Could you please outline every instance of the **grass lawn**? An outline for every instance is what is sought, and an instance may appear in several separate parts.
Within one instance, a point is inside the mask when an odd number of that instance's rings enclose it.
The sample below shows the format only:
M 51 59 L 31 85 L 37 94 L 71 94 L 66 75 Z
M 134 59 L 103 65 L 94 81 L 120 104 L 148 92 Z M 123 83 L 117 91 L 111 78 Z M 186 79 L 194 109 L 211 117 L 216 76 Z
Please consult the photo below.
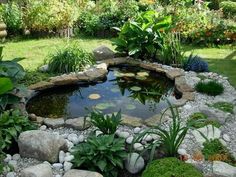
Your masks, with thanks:
M 103 39 L 87 38 L 79 37 L 81 38 L 70 39 L 70 40 L 58 38 L 42 39 L 37 40 L 37 39 L 18 41 L 9 41 L 5 43 L 4 56 L 5 59 L 11 59 L 17 57 L 25 57 L 26 59 L 20 62 L 27 70 L 31 71 L 35 70 L 39 66 L 43 64 L 46 57 L 58 48 L 62 47 L 70 43 L 76 43 L 86 50 L 90 52 L 95 48 L 101 45 L 105 45 L 112 48 L 111 41 L 107 39 Z M 199 55 L 208 61 L 210 66 L 210 70 L 221 74 L 229 77 L 231 83 L 236 87 L 236 48 L 229 47 L 213 48 L 201 48 L 189 46 L 185 46 L 185 51 L 186 49 L 188 55 L 192 50 L 194 53 Z

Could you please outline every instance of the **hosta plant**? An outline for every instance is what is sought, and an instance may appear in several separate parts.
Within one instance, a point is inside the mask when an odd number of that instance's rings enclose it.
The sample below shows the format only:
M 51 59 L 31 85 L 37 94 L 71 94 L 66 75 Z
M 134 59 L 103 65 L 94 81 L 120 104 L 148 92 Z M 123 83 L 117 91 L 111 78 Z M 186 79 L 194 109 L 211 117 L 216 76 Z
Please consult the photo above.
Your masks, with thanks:
M 101 112 L 97 111 L 92 111 L 90 115 L 91 123 L 100 130 L 104 134 L 114 134 L 116 131 L 118 126 L 121 122 L 121 111 L 120 111 L 116 114 L 109 115 L 105 115 Z
M 155 11 L 148 11 L 142 13 L 135 18 L 125 23 L 122 28 L 116 28 L 119 32 L 119 37 L 113 40 L 113 45 L 115 45 L 117 51 L 123 54 L 127 54 L 135 58 L 148 59 L 155 59 L 158 49 L 160 49 L 163 44 L 163 32 L 170 28 L 171 22 L 171 17 L 169 16 L 161 18 L 159 18 L 157 12 Z
M 0 148 L 1 150 L 5 149 L 9 149 L 11 145 L 13 140 L 17 140 L 18 136 L 21 132 L 33 129 L 34 129 L 37 127 L 33 124 L 32 124 L 28 118 L 28 117 L 21 115 L 20 111 L 18 110 L 10 110 L 8 111 L 4 111 L 4 112 L 0 114 L 0 134 L 3 141 Z
M 112 135 L 103 135 L 96 137 L 97 136 L 92 136 L 88 137 L 87 142 L 82 143 L 76 146 L 73 150 L 73 154 L 75 158 L 74 157 L 73 163 L 75 167 L 88 169 L 88 170 L 101 172 L 104 177 L 116 177 L 118 173 L 119 170 L 123 168 L 123 160 L 127 157 L 127 153 L 125 151 L 125 141 L 124 139 L 116 138 Z

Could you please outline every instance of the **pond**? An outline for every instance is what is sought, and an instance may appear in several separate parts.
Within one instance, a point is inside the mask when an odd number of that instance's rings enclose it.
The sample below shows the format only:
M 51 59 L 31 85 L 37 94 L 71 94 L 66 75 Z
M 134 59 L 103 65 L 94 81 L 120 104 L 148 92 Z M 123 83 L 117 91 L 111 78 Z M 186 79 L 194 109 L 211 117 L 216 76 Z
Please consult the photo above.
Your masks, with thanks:
M 40 92 L 34 97 L 27 102 L 27 111 L 43 117 L 56 118 L 64 117 L 65 118 L 73 118 L 82 117 L 89 113 L 93 109 L 99 110 L 106 114 L 120 111 L 124 114 L 145 119 L 157 114 L 162 110 L 167 107 L 166 98 L 175 97 L 174 84 L 166 77 L 155 72 L 148 71 L 138 67 L 123 65 L 122 66 L 109 68 L 109 73 L 107 74 L 107 78 L 102 81 L 95 83 L 83 83 L 76 85 L 72 85 L 54 88 Z

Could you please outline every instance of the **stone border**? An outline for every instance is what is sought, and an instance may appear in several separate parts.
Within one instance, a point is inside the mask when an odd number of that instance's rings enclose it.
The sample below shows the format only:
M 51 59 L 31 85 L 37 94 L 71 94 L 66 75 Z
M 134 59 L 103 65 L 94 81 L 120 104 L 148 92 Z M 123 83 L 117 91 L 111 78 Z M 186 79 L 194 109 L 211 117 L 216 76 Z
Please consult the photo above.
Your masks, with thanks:
M 104 60 L 99 62 L 100 63 L 82 72 L 74 72 L 69 74 L 65 74 L 58 76 L 49 78 L 49 81 L 42 81 L 35 84 L 29 86 L 29 89 L 35 91 L 42 91 L 51 88 L 66 85 L 88 82 L 95 82 L 101 80 L 105 78 L 108 72 L 108 67 L 123 64 L 128 64 L 133 66 L 137 66 L 147 70 L 153 71 L 161 74 L 165 74 L 170 80 L 174 81 L 175 89 L 182 95 L 181 99 L 177 100 L 172 100 L 171 103 L 177 106 L 182 106 L 188 101 L 194 101 L 195 97 L 194 93 L 194 89 L 186 83 L 185 74 L 183 70 L 178 68 L 174 68 L 169 66 L 163 65 L 156 63 L 151 63 L 133 59 L 128 57 L 124 58 L 116 58 Z M 83 130 L 85 127 L 81 127 L 82 123 L 78 119 L 74 119 L 73 124 L 68 126 L 67 120 L 65 121 L 61 119 L 56 120 L 54 119 L 48 120 L 50 119 L 34 116 L 36 115 L 31 115 L 30 118 L 40 124 L 45 124 L 49 127 L 56 128 L 63 126 L 72 127 L 79 130 Z M 157 114 L 145 120 L 137 117 L 133 117 L 125 115 L 122 115 L 123 123 L 125 125 L 131 126 L 135 126 L 135 127 L 144 125 L 150 126 L 154 126 L 161 122 L 161 114 Z

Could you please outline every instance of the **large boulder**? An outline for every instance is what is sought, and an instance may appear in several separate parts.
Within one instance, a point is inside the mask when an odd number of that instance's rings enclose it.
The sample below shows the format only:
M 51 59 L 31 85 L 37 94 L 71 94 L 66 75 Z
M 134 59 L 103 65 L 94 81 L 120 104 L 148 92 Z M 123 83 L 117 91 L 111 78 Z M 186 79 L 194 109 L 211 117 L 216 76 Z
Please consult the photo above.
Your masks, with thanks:
M 68 173 L 67 171 L 63 177 L 103 177 L 102 175 L 96 172 L 87 171 L 83 170 L 79 170 L 71 169 L 73 170 L 69 170 Z
M 114 58 L 115 57 L 115 53 L 110 49 L 107 47 L 103 45 L 93 50 L 93 52 L 94 56 L 97 61 L 108 59 Z
M 226 163 L 219 161 L 213 161 L 213 174 L 217 176 L 226 177 L 235 177 L 236 175 L 236 167 L 234 167 Z
M 59 153 L 60 150 L 66 150 L 67 146 L 66 145 L 66 140 L 62 138 L 58 135 L 43 131 L 37 130 L 33 130 L 31 131 L 27 131 L 20 134 L 19 138 L 18 143 L 20 154 L 22 157 L 31 158 L 35 158 L 39 160 L 52 162 L 53 163 L 58 161 Z
M 53 173 L 51 168 L 50 165 L 49 165 L 45 163 L 46 164 L 42 163 L 44 164 L 41 164 L 33 166 L 26 168 L 21 171 L 21 177 L 53 177 Z
M 144 167 L 145 166 L 144 159 L 137 153 L 133 153 L 129 154 L 126 160 L 125 165 L 126 169 L 132 174 L 136 174 L 140 172 Z

